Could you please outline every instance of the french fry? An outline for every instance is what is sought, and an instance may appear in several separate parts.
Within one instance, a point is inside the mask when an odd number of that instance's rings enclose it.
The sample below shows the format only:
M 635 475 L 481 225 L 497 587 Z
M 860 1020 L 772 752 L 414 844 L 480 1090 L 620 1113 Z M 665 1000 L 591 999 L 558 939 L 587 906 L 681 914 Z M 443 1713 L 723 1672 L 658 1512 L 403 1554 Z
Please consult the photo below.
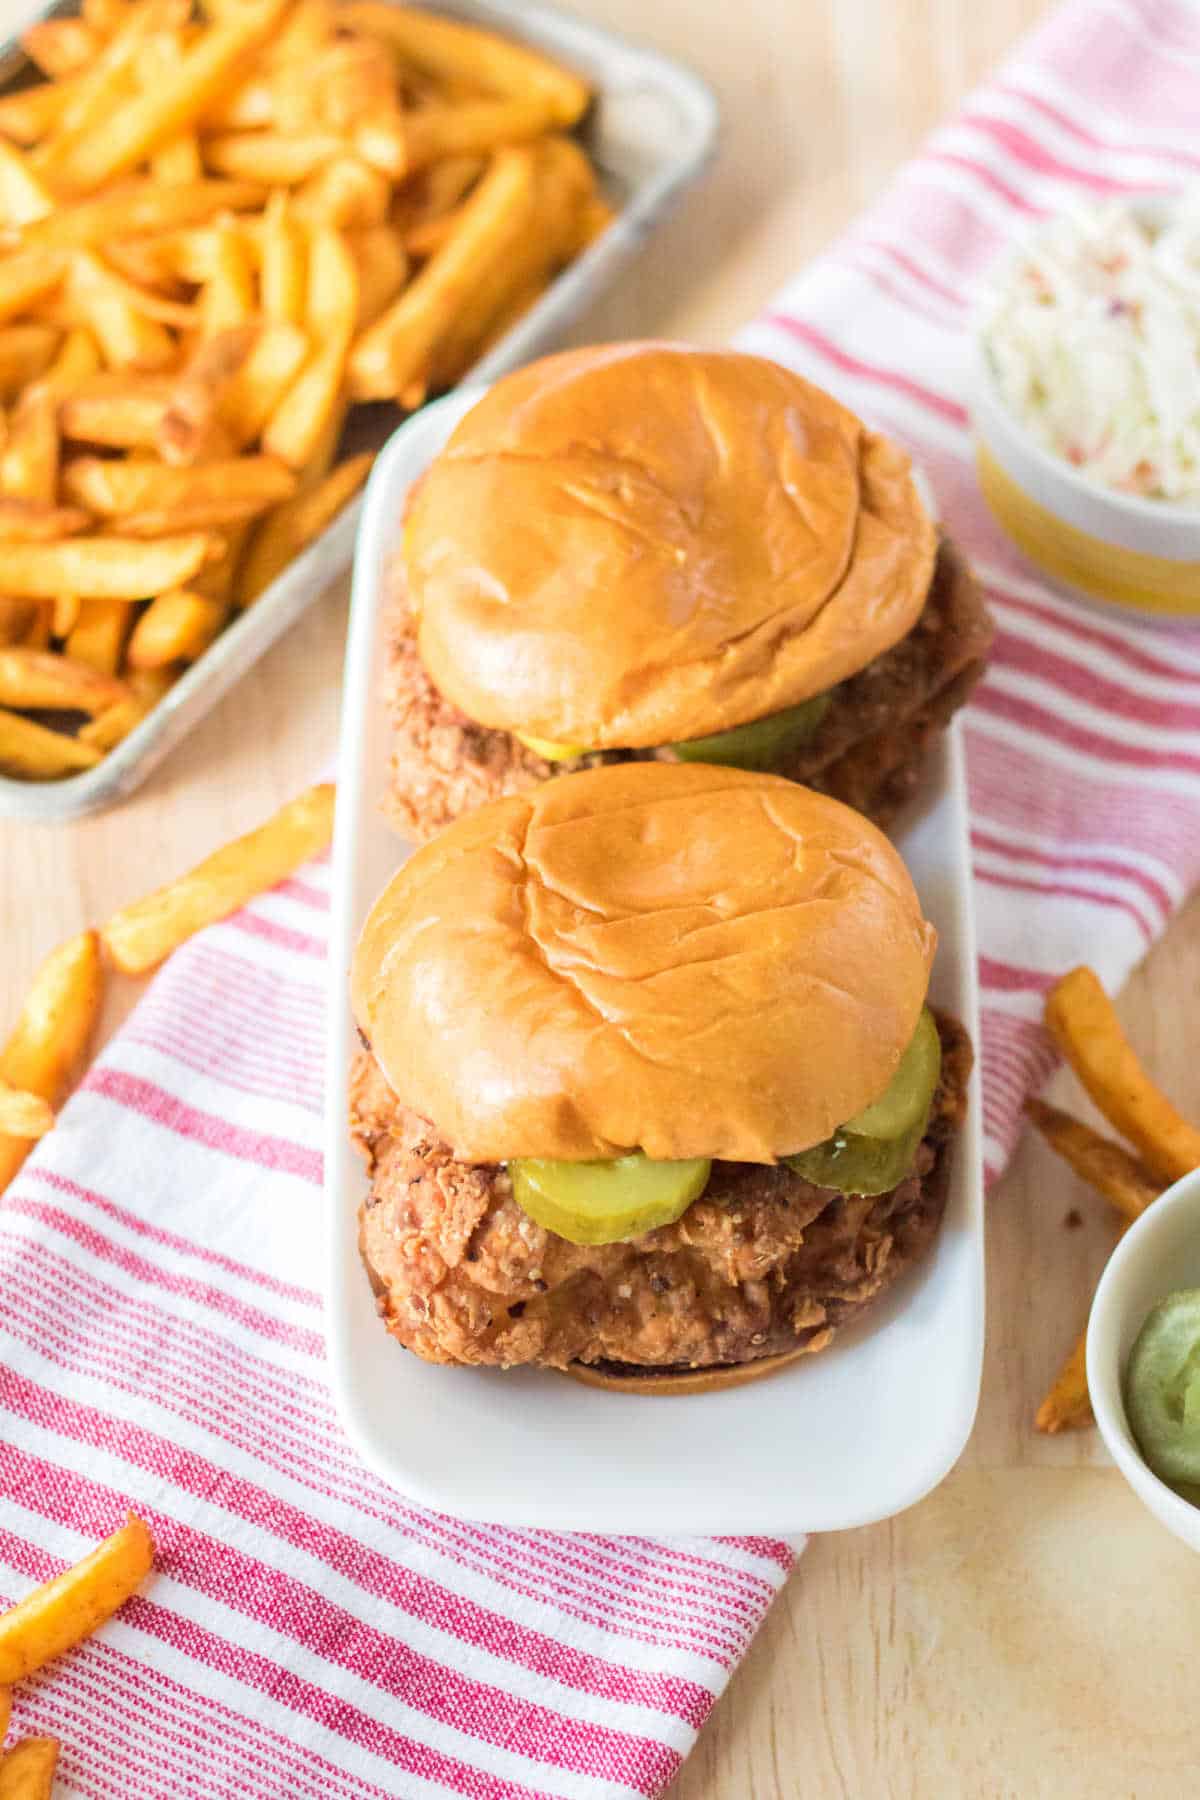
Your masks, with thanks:
M 119 668 L 125 643 L 133 624 L 132 609 L 126 601 L 117 599 L 80 600 L 77 620 L 66 640 L 66 652 L 73 660 L 85 663 L 102 673 L 113 674 Z
M 153 1567 L 154 1543 L 147 1525 L 131 1511 L 125 1524 L 80 1561 L 34 1591 L 0 1618 L 0 1678 L 7 1686 L 24 1679 L 95 1632 L 136 1592 Z
M 251 604 L 299 552 L 328 526 L 365 480 L 373 458 L 368 452 L 345 460 L 311 488 L 301 492 L 269 514 L 251 541 L 239 580 L 241 605 Z
M 541 99 L 513 99 L 431 107 L 398 117 L 395 121 L 377 119 L 365 121 L 354 134 L 360 156 L 395 180 L 407 177 L 446 157 L 486 154 L 502 147 L 526 143 L 543 136 L 555 124 L 552 108 Z
M 0 706 L 28 710 L 48 709 L 85 712 L 94 715 L 127 696 L 127 689 L 119 679 L 59 654 L 10 646 L 0 649 Z
M 203 292 L 202 313 L 204 332 L 211 336 L 243 326 L 251 319 L 256 307 L 256 283 L 245 239 L 233 222 L 225 221 L 216 228 L 216 248 L 213 272 Z
M 48 1737 L 32 1737 L 20 1741 L 0 1754 L 0 1800 L 51 1800 L 59 1747 L 58 1740 Z
M 271 196 L 263 215 L 260 275 L 262 311 L 269 321 L 300 327 L 305 318 L 306 291 L 307 237 L 292 212 L 286 195 L 278 191 Z
M 1057 1046 L 1087 1092 L 1112 1125 L 1137 1148 L 1148 1168 L 1168 1184 L 1200 1165 L 1200 1132 L 1181 1116 L 1150 1079 L 1124 1035 L 1112 1005 L 1092 969 L 1080 966 L 1059 981 L 1046 997 L 1045 1022 Z
M 341 231 L 369 229 L 386 223 L 391 201 L 391 185 L 387 178 L 358 157 L 340 156 L 328 162 L 297 190 L 295 200 L 296 215 L 313 226 L 327 226 Z
M 0 1139 L 6 1136 L 36 1140 L 47 1134 L 54 1126 L 54 1111 L 42 1097 L 12 1086 L 0 1079 Z
M 84 329 L 73 329 L 67 333 L 57 353 L 42 377 L 43 384 L 61 400 L 78 389 L 92 376 L 100 371 L 101 361 L 99 350 L 91 333 Z
M 137 975 L 155 967 L 198 930 L 225 917 L 289 875 L 328 844 L 332 832 L 334 793 L 332 784 L 319 784 L 286 805 L 262 826 L 214 853 L 181 879 L 118 912 L 103 929 L 102 938 L 113 963 L 125 974 Z
M 103 248 L 114 240 L 202 224 L 222 213 L 242 213 L 262 204 L 264 193 L 262 182 L 232 182 L 204 178 L 168 187 L 152 177 L 127 182 L 118 192 L 64 207 L 28 225 L 22 235 L 22 245 L 29 249 L 70 249 Z
M 38 248 L 18 251 L 0 258 L 0 324 L 27 310 L 33 304 L 62 283 L 68 264 L 59 251 Z
M 267 39 L 287 7 L 288 0 L 241 0 L 239 7 L 207 28 L 191 43 L 173 70 L 164 73 L 152 91 L 143 91 L 109 112 L 103 133 L 92 129 L 64 132 L 46 172 L 62 191 L 92 192 L 109 179 L 132 170 L 145 156 L 195 121 L 229 81 L 250 52 Z
M 0 395 L 9 400 L 22 388 L 34 381 L 49 368 L 62 341 L 62 333 L 53 326 L 36 323 L 23 323 L 0 328 Z
M 15 597 L 54 599 L 58 593 L 72 593 L 84 598 L 140 599 L 186 583 L 210 558 L 220 553 L 220 544 L 204 533 L 189 533 L 150 542 L 109 537 L 74 538 L 51 544 L 0 542 L 0 591 Z
M 51 390 L 32 385 L 24 393 L 11 415 L 8 440 L 0 459 L 0 491 L 6 498 L 30 501 L 52 508 L 57 490 L 59 443 L 56 398 Z
M 1026 1111 L 1041 1135 L 1078 1175 L 1106 1199 L 1127 1221 L 1132 1222 L 1158 1197 L 1162 1187 L 1124 1146 L 1104 1137 L 1062 1110 L 1036 1099 L 1026 1101 Z
M 296 186 L 306 181 L 324 164 L 352 149 L 349 139 L 336 134 L 312 132 L 302 137 L 266 131 L 253 131 L 244 133 L 231 133 L 205 140 L 204 155 L 208 167 L 229 178 L 247 180 L 254 174 L 272 186 Z
M 1053 1435 L 1065 1430 L 1083 1429 L 1094 1422 L 1086 1376 L 1086 1331 L 1078 1339 L 1070 1355 L 1064 1363 L 1052 1387 L 1041 1403 L 1035 1416 L 1035 1428 L 1041 1433 Z
M 143 721 L 157 701 L 132 695 L 127 699 L 116 703 L 82 727 L 78 735 L 81 741 L 103 753 L 107 753 L 118 746 Z
M 92 767 L 101 759 L 92 747 L 62 733 L 51 730 L 21 715 L 0 709 L 0 773 L 29 780 L 49 780 L 80 772 Z M 3 1186 L 5 1166 L 5 1144 L 0 1139 L 0 1192 Z
M 58 419 L 64 437 L 103 446 L 127 449 L 156 446 L 177 385 L 170 379 L 129 373 L 104 372 L 80 378 L 62 400 Z
M 13 1087 L 34 1094 L 56 1109 L 62 1104 L 83 1066 L 99 1015 L 104 987 L 99 935 L 88 930 L 63 944 L 42 963 L 26 996 L 16 1027 L 0 1053 L 0 1078 Z M 25 1137 L 0 1138 L 0 1194 L 4 1190 L 27 1156 L 31 1141 Z M 100 756 L 86 746 L 77 746 L 84 758 L 76 767 L 90 767 Z M 4 718 L 0 714 L 0 766 L 4 766 Z M 0 1619 L 0 1645 L 4 1640 L 8 1613 Z M 9 1685 L 14 1677 L 3 1672 L 0 1685 Z
M 217 418 L 236 448 L 243 448 L 259 437 L 271 415 L 275 412 L 308 356 L 309 340 L 305 332 L 296 327 L 281 322 L 264 325 L 243 364 L 222 388 L 217 403 Z
M 0 496 L 0 540 L 35 542 L 55 541 L 82 531 L 91 523 L 91 515 L 82 509 L 15 497 Z
M 396 227 L 386 225 L 357 233 L 347 234 L 346 241 L 357 264 L 359 296 L 355 327 L 356 337 L 374 323 L 402 291 L 409 274 L 409 260 Z
M 64 640 L 70 636 L 79 622 L 82 605 L 80 598 L 75 595 L 59 595 L 52 603 L 52 637 Z
M 157 434 L 156 445 L 163 460 L 178 465 L 230 456 L 235 447 L 217 416 L 223 392 L 247 359 L 257 334 L 257 328 L 247 324 L 206 338 L 175 386 Z
M 189 589 L 177 589 L 161 595 L 152 602 L 135 625 L 126 654 L 131 667 L 139 669 L 157 669 L 179 662 L 193 662 L 215 641 L 232 610 L 228 601 L 212 598 Z
M 63 494 L 82 508 L 107 517 L 156 508 L 168 511 L 201 502 L 269 505 L 289 497 L 296 489 L 296 476 L 284 463 L 265 454 L 191 466 L 175 467 L 155 462 L 135 462 L 89 457 L 76 458 L 65 465 L 62 476 Z
M 20 150 L 0 139 L 0 224 L 9 229 L 20 229 L 48 215 L 53 209 L 53 197 Z
M 263 448 L 296 469 L 309 461 L 325 426 L 338 405 L 342 389 L 346 362 L 358 309 L 358 268 L 339 233 L 320 227 L 312 233 L 309 250 L 307 324 L 314 351 L 261 433 Z
M 492 280 L 514 253 L 534 218 L 536 163 L 532 152 L 521 148 L 501 151 L 468 200 L 454 234 L 384 314 L 356 340 L 349 359 L 350 392 L 358 399 L 392 398 L 427 373 L 439 343 L 453 321 L 463 296 Z
M 0 133 L 20 145 L 27 146 L 36 144 L 58 125 L 80 84 L 77 77 L 69 80 L 21 89 L 0 97 Z
M 21 645 L 40 603 L 0 598 L 0 645 Z
M 316 130 L 350 134 L 363 118 L 395 110 L 398 96 L 397 69 L 392 51 L 377 40 L 359 37 L 330 41 L 320 50 L 321 81 L 311 80 L 311 67 L 306 57 L 286 57 L 272 80 L 273 121 L 280 133 L 300 135 Z
M 533 92 L 546 102 L 554 124 L 567 129 L 581 119 L 591 97 L 586 83 L 563 66 L 519 43 L 415 7 L 392 5 L 389 0 L 357 0 L 337 10 L 340 25 L 387 41 L 404 61 L 443 80 L 465 81 L 492 93 L 521 99 Z
M 33 610 L 28 623 L 20 638 L 19 642 L 22 647 L 41 650 L 49 647 L 52 636 L 52 625 L 55 602 L 47 601 L 33 602 Z
M 30 24 L 21 35 L 21 44 L 26 53 L 47 77 L 55 79 L 75 72 L 89 63 L 100 50 L 100 40 L 86 22 L 78 18 L 52 18 Z

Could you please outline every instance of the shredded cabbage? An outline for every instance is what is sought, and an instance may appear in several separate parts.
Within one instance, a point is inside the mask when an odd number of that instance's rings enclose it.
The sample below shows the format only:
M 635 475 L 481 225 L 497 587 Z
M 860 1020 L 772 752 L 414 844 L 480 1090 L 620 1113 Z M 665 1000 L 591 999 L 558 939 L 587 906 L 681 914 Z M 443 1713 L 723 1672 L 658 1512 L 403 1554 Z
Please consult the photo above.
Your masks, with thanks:
M 1052 220 L 990 293 L 983 326 L 983 344 L 1003 400 L 1038 441 L 1100 486 L 1153 498 L 1200 505 L 1200 191 L 1182 197 L 1167 227 L 1154 232 L 1125 203 L 1073 208 Z

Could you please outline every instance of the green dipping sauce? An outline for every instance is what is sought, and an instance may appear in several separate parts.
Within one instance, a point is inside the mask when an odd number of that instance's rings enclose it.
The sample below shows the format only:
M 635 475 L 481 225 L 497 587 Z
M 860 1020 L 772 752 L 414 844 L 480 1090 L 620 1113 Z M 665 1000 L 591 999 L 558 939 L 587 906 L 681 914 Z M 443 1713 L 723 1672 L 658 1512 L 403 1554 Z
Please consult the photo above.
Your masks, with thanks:
M 1124 1394 L 1128 1422 L 1146 1463 L 1158 1477 L 1169 1484 L 1200 1484 L 1200 1287 L 1172 1293 L 1149 1313 L 1133 1346 L 1125 1372 Z

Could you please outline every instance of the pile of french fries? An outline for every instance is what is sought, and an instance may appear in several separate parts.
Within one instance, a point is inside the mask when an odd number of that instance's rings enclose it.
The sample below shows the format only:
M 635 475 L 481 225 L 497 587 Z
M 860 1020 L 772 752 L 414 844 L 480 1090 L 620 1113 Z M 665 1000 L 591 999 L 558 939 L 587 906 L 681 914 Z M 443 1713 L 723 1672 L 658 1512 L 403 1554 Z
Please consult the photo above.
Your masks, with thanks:
M 287 804 L 260 827 L 213 853 L 183 877 L 118 911 L 101 930 L 86 930 L 55 949 L 36 973 L 14 1030 L 0 1050 L 0 1196 L 19 1170 L 36 1141 L 52 1129 L 56 1114 L 84 1070 L 102 1011 L 108 968 L 137 977 L 155 968 L 194 933 L 223 918 L 285 878 L 328 845 L 333 830 L 334 788 L 327 783 L 315 786 Z
M 89 1555 L 37 1589 L 0 1616 L 0 1746 L 4 1743 L 11 1714 L 11 1688 L 91 1635 L 135 1593 L 153 1567 L 154 1541 L 146 1524 L 131 1511 L 125 1525 L 100 1544 Z M 0 1797 L 4 1800 L 50 1800 L 59 1748 L 56 1738 L 31 1736 L 0 1752 Z
M 1047 996 L 1044 1019 L 1058 1049 L 1104 1117 L 1133 1148 L 1107 1138 L 1065 1112 L 1036 1099 L 1027 1102 L 1027 1110 L 1040 1134 L 1073 1170 L 1112 1205 L 1126 1230 L 1168 1186 L 1200 1165 L 1200 1131 L 1183 1118 L 1147 1074 L 1124 1035 L 1114 1009 L 1092 969 L 1079 966 L 1057 983 Z M 1035 1428 L 1047 1434 L 1084 1427 L 1094 1422 L 1086 1378 L 1086 1335 L 1082 1333 L 1036 1413 Z
M 0 98 L 0 774 L 47 781 L 89 769 L 122 740 L 220 633 L 334 517 L 366 477 L 369 453 L 335 461 L 352 403 L 390 400 L 408 411 L 455 382 L 611 219 L 591 165 L 570 133 L 590 104 L 586 83 L 541 55 L 491 33 L 385 0 L 83 0 L 81 15 L 34 24 L 21 41 L 45 80 Z

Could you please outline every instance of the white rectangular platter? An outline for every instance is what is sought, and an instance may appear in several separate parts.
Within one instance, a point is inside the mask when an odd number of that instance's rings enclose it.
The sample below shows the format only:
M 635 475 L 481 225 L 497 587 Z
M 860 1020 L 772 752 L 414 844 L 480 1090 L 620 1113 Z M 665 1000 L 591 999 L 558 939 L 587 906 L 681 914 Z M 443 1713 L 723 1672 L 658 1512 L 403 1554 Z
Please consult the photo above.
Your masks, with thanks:
M 388 765 L 387 727 L 380 696 L 387 566 L 397 549 L 405 493 L 482 390 L 459 392 L 422 411 L 397 432 L 377 462 L 368 488 L 356 556 L 344 699 L 334 870 L 326 1137 L 327 1321 L 332 1385 L 344 1425 L 365 1461 L 415 1501 L 461 1516 L 517 1525 L 611 1533 L 796 1533 L 856 1526 L 889 1516 L 921 1499 L 951 1469 L 967 1440 L 977 1405 L 984 1331 L 982 1184 L 977 1076 L 973 1081 L 968 1125 L 958 1144 L 945 1223 L 932 1254 L 829 1350 L 767 1380 L 728 1392 L 675 1398 L 634 1397 L 586 1388 L 548 1370 L 467 1370 L 425 1364 L 385 1333 L 358 1253 L 356 1215 L 367 1185 L 346 1128 L 348 1071 L 357 1041 L 347 1001 L 349 963 L 361 924 L 375 895 L 409 851 L 380 813 Z M 931 997 L 961 1019 L 979 1043 L 962 749 L 953 730 L 932 762 L 924 794 L 903 823 L 898 840 L 940 939 Z

